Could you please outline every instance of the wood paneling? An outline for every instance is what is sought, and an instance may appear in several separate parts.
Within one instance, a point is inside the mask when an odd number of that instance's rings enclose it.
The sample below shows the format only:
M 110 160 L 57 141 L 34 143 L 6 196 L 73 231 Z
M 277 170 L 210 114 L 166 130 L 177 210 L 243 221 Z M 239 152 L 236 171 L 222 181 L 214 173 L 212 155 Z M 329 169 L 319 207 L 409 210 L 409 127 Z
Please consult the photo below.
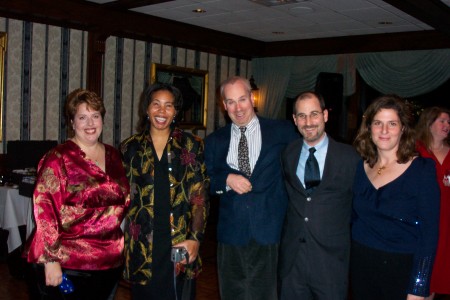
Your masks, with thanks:
M 133 12 L 127 9 L 143 5 L 164 2 L 164 0 L 124 0 L 102 5 L 86 1 L 76 0 L 59 0 L 56 6 L 54 0 L 6 0 L 0 2 L 0 16 L 8 17 L 94 32 L 99 35 L 114 36 L 141 40 L 198 50 L 221 55 L 249 59 L 255 57 L 298 55 L 319 55 L 349 53 L 430 49 L 450 47 L 450 8 L 437 0 L 384 0 L 388 3 L 404 11 L 414 17 L 432 26 L 435 30 L 401 33 L 377 34 L 372 35 L 287 41 L 283 42 L 263 42 L 230 34 Z

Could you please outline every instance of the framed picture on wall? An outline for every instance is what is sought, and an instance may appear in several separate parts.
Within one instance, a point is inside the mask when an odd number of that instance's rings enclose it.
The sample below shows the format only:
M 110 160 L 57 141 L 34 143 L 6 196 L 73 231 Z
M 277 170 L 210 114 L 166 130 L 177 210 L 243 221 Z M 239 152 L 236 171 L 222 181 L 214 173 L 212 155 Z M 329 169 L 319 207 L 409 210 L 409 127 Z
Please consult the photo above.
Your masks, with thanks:
M 180 127 L 193 130 L 205 129 L 206 127 L 208 82 L 208 72 L 203 70 L 191 69 L 169 65 L 157 64 L 152 64 L 151 71 L 151 83 L 168 83 L 173 85 L 181 91 L 183 98 L 183 103 L 179 116 Z

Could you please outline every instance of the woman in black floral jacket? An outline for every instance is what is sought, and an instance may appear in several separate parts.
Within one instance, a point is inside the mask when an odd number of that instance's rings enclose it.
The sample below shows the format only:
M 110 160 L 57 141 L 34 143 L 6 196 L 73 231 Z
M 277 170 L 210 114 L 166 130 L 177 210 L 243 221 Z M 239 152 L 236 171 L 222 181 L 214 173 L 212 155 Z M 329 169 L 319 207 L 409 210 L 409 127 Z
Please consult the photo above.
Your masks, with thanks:
M 164 300 L 181 299 L 182 295 L 188 293 L 190 299 L 195 299 L 195 278 L 201 270 L 201 262 L 198 256 L 199 247 L 204 233 L 209 206 L 207 196 L 209 181 L 206 172 L 203 153 L 204 149 L 203 142 L 200 138 L 185 132 L 175 126 L 176 115 L 181 108 L 182 100 L 180 90 L 170 85 L 157 83 L 150 86 L 145 90 L 140 104 L 138 129 L 140 133 L 134 135 L 122 142 L 121 149 L 124 164 L 131 188 L 131 205 L 126 219 L 125 238 L 125 265 L 124 278 L 132 283 L 132 299 L 153 299 Z M 171 252 L 173 247 L 180 247 L 187 250 L 188 258 L 176 263 L 171 262 Z

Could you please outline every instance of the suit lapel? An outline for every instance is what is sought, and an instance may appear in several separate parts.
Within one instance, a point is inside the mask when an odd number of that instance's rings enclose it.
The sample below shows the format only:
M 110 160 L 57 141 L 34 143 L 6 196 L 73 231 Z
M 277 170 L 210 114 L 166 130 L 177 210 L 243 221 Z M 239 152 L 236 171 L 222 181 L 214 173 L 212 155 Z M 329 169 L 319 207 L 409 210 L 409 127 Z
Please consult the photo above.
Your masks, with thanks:
M 214 150 L 218 151 L 217 155 L 217 158 L 220 160 L 224 159 L 224 163 L 227 164 L 226 160 L 228 155 L 228 151 L 230 146 L 231 138 L 231 126 L 229 123 L 221 132 L 222 134 L 217 137 L 217 143 L 218 147 Z
M 321 184 L 316 188 L 315 192 L 318 192 L 326 183 L 328 178 L 334 171 L 335 161 L 339 160 L 336 149 L 336 142 L 332 138 L 328 136 L 328 146 L 325 161 L 323 173 L 321 180 Z M 293 181 L 292 183 L 295 188 L 300 192 L 304 194 L 305 193 L 305 189 L 299 178 L 297 177 L 296 172 L 301 153 L 301 148 L 303 144 L 300 142 L 297 149 L 290 154 L 289 161 L 296 162 L 288 165 L 289 170 L 289 174 L 292 174 Z
M 336 150 L 335 148 L 336 144 L 334 140 L 328 136 L 329 141 L 328 144 L 327 155 L 326 155 L 324 168 L 321 182 L 327 182 L 326 179 L 327 178 L 332 174 L 334 166 L 334 162 L 338 160 L 339 158 L 336 154 Z M 319 187 L 317 188 L 320 188 L 320 184 Z
M 287 174 L 289 174 L 290 178 L 291 185 L 301 193 L 304 194 L 305 190 L 301 182 L 296 173 L 301 154 L 301 153 L 303 142 L 302 138 L 301 140 L 298 140 L 296 146 L 295 144 L 295 149 L 294 149 L 288 153 L 287 152 L 287 157 L 286 161 L 290 162 L 292 162 L 287 164 Z
M 270 127 L 266 126 L 267 124 L 263 118 L 258 118 L 260 126 L 261 136 L 261 148 L 259 156 L 257 160 L 253 171 L 252 174 L 257 174 L 266 154 L 269 148 L 268 145 L 269 141 L 270 143 L 270 138 L 271 132 Z

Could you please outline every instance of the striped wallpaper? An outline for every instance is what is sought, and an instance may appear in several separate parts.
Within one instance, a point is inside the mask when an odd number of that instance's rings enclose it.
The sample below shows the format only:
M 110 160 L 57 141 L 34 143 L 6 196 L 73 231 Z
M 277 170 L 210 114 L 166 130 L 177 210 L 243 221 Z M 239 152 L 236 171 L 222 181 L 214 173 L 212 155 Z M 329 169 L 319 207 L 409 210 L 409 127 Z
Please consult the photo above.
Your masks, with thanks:
M 4 18 L 0 18 L 0 31 L 7 33 L 7 49 L 5 57 L 4 91 L 2 115 L 2 145 L 0 153 L 5 153 L 8 140 L 57 140 L 62 143 L 66 138 L 66 126 L 63 111 L 63 104 L 68 93 L 77 88 L 86 88 L 87 52 L 88 32 Z M 221 81 L 232 75 L 241 75 L 248 78 L 251 71 L 251 61 L 154 43 L 115 37 L 109 37 L 106 41 L 106 48 L 103 65 L 103 97 L 107 111 L 102 138 L 103 142 L 116 146 L 122 140 L 134 133 L 137 120 L 137 108 L 140 95 L 150 78 L 150 68 L 152 63 L 158 63 L 196 69 L 207 70 L 209 75 L 207 123 L 206 132 L 198 133 L 203 136 L 224 125 L 225 121 L 216 101 L 216 90 Z

